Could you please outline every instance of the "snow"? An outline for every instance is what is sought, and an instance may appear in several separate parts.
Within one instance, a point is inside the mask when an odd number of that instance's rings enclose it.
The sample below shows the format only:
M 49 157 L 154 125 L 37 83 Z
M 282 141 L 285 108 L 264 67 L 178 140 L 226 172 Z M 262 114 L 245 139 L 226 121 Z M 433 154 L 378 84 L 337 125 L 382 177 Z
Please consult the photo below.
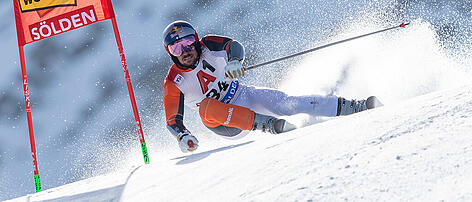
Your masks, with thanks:
M 422 119 L 438 106 L 421 105 L 423 111 L 417 109 L 419 103 L 411 101 L 442 103 L 436 99 L 423 98 L 433 92 L 441 93 L 471 84 L 472 22 L 469 4 L 464 0 L 433 2 L 422 1 L 354 0 L 255 1 L 251 0 L 224 1 L 190 0 L 172 2 L 147 0 L 135 1 L 113 0 L 152 164 L 141 166 L 143 162 L 126 87 L 110 23 L 102 22 L 26 46 L 26 54 L 40 174 L 44 192 L 24 197 L 18 200 L 60 199 L 65 200 L 106 200 L 133 199 L 131 184 L 142 184 L 147 187 L 166 185 L 162 197 L 178 198 L 181 193 L 180 189 L 174 190 L 178 179 L 184 184 L 195 175 L 198 181 L 184 186 L 185 190 L 219 190 L 225 198 L 237 200 L 292 199 L 276 194 L 294 191 L 306 194 L 294 196 L 319 199 L 317 194 L 326 193 L 333 198 L 351 189 L 360 193 L 371 192 L 374 187 L 386 194 L 403 188 L 361 184 L 392 176 L 370 174 L 399 162 L 403 163 L 416 158 L 408 170 L 403 169 L 398 178 L 404 173 L 417 172 L 417 185 L 428 185 L 433 192 L 420 199 L 434 199 L 466 193 L 471 181 L 465 170 L 467 163 L 460 163 L 458 168 L 426 167 L 435 163 L 445 163 L 470 156 L 466 148 L 462 154 L 461 145 L 471 141 L 465 140 L 447 144 L 450 138 L 443 138 L 441 148 L 413 151 L 419 155 L 409 155 L 404 149 L 415 150 L 433 137 L 468 126 L 466 119 L 444 121 L 457 126 L 443 126 L 423 137 L 386 149 L 392 142 L 414 137 L 424 129 L 437 125 L 437 120 L 451 118 L 451 112 L 440 114 L 442 118 Z M 196 155 L 180 156 L 175 140 L 165 128 L 161 92 L 163 79 L 171 62 L 162 46 L 160 34 L 167 23 L 178 19 L 188 20 L 196 26 L 200 35 L 219 34 L 233 37 L 245 45 L 247 53 L 245 65 L 255 64 L 327 43 L 395 25 L 405 20 L 413 23 L 405 29 L 400 29 L 335 46 L 301 57 L 252 70 L 241 82 L 251 85 L 279 88 L 292 94 L 333 94 L 357 99 L 372 95 L 379 96 L 387 107 L 353 116 L 328 120 L 308 119 L 304 116 L 288 117 L 299 125 L 317 124 L 280 137 L 257 133 L 238 141 L 229 141 L 212 134 L 202 125 L 198 114 L 186 110 L 185 123 L 203 144 Z M 0 201 L 34 192 L 33 175 L 19 65 L 12 1 L 1 1 L 0 14 L 4 20 L 0 25 L 0 33 L 4 47 L 0 51 L 4 66 L 0 81 Z M 292 154 L 307 155 L 309 159 L 278 154 L 278 149 Z M 363 119 L 375 126 L 371 131 L 356 120 Z M 311 141 L 315 148 L 306 151 L 302 140 Z M 143 173 L 156 181 L 136 181 Z M 369 145 L 368 141 L 379 141 L 382 149 Z M 367 118 L 378 111 L 388 112 L 374 115 L 379 122 Z M 470 194 L 454 198 L 460 200 L 470 199 Z M 451 98 L 456 94 L 444 93 L 444 100 Z M 299 163 L 297 169 L 288 164 L 287 157 L 294 164 Z M 239 172 L 250 172 L 243 176 L 231 177 Z M 162 173 L 168 175 L 169 182 L 163 182 Z M 402 114 L 392 112 L 405 107 Z M 360 168 L 345 158 L 352 158 Z M 192 166 L 204 175 L 190 170 Z M 308 176 L 305 181 L 300 178 L 304 173 Z M 208 194 L 213 199 L 219 196 Z M 414 167 L 417 163 L 425 167 Z M 143 198 L 154 196 L 150 193 Z M 206 170 L 219 176 L 208 174 Z
M 343 201 L 435 201 L 439 200 L 454 201 L 472 201 L 472 134 L 472 89 L 470 85 L 453 89 L 434 92 L 398 103 L 348 116 L 335 118 L 280 135 L 255 133 L 237 141 L 227 140 L 223 147 L 210 147 L 203 141 L 197 153 L 180 155 L 176 154 L 158 156 L 148 165 L 144 165 L 128 170 L 80 181 L 34 194 L 18 198 L 10 201 L 172 201 Z

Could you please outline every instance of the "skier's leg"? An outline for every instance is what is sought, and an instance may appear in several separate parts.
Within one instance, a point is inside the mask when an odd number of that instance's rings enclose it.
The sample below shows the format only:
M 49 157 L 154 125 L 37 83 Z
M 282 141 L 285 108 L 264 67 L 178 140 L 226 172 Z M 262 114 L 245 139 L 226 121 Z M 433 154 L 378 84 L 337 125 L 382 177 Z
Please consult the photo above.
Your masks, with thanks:
M 290 96 L 283 92 L 275 89 L 262 88 L 240 85 L 238 90 L 240 94 L 230 103 L 237 105 L 247 107 L 259 113 L 266 114 L 271 114 L 279 116 L 287 116 L 302 113 L 309 114 L 315 116 L 336 116 L 338 108 L 338 97 L 334 96 L 320 96 L 316 95 L 310 96 Z
M 252 125 L 254 120 L 255 113 L 251 110 L 247 108 L 230 104 L 222 103 L 215 99 L 209 98 L 205 98 L 200 104 L 199 109 L 199 113 L 202 120 L 204 124 L 208 127 L 214 128 L 223 125 L 229 127 L 233 127 L 238 128 L 242 130 L 248 130 L 252 129 Z
M 295 129 L 294 126 L 285 122 L 285 120 L 256 113 L 248 108 L 235 105 L 222 103 L 215 99 L 209 98 L 205 98 L 200 104 L 199 113 L 203 123 L 214 132 L 220 135 L 228 137 L 232 137 L 240 134 L 242 130 L 258 130 L 267 131 L 273 133 L 280 133 Z

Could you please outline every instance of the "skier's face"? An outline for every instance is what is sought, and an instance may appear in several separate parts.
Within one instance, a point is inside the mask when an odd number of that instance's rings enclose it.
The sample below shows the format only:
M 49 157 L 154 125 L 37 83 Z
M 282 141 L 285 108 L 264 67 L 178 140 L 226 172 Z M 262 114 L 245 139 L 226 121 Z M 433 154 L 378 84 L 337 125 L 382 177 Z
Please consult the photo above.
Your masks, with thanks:
M 181 64 L 185 66 L 189 66 L 194 65 L 197 59 L 197 52 L 195 48 L 194 48 L 191 50 L 183 52 L 180 56 L 177 56 L 178 59 Z

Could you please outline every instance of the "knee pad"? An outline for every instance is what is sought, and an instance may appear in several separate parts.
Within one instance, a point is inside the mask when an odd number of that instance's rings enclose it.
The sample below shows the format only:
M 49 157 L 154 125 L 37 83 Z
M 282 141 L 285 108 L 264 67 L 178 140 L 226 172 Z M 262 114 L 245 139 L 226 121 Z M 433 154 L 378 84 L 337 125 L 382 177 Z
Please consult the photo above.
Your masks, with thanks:
M 247 108 L 231 104 L 226 104 L 212 98 L 205 98 L 200 104 L 199 109 L 199 113 L 203 123 L 208 127 L 212 128 L 217 127 L 221 125 L 225 126 L 238 128 L 242 130 L 251 130 L 254 120 L 255 113 L 251 110 Z

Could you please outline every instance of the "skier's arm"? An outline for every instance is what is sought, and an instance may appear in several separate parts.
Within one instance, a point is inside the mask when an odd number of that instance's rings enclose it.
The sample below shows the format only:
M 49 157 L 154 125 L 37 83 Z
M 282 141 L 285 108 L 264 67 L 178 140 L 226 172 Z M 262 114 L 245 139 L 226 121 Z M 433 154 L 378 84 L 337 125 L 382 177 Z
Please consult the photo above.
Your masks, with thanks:
M 233 40 L 228 42 L 225 49 L 226 49 L 228 57 L 228 61 L 238 60 L 239 62 L 243 63 L 243 62 L 245 58 L 245 51 L 243 45 L 237 41 L 235 40 Z
M 203 45 L 207 47 L 210 51 L 220 51 L 225 50 L 227 54 L 227 57 L 228 61 L 238 60 L 238 61 L 242 63 L 244 61 L 245 57 L 245 51 L 243 45 L 237 41 L 232 39 L 228 37 L 215 35 L 208 35 L 204 37 L 203 36 L 202 41 Z
M 176 137 L 180 148 L 182 152 L 189 152 L 195 151 L 198 147 L 198 141 L 186 128 L 183 123 L 184 103 L 184 94 L 176 87 L 174 83 L 167 79 L 165 79 L 163 89 L 163 97 L 166 117 L 166 121 L 167 127 L 173 136 L 174 135 Z
M 180 132 L 187 130 L 183 123 L 184 105 L 184 96 L 182 92 L 176 87 L 174 83 L 167 79 L 165 79 L 163 87 L 163 97 L 166 117 L 166 121 L 167 127 L 173 135 L 177 137 Z
M 234 41 L 229 41 L 226 47 L 228 58 L 228 62 L 226 66 L 225 67 L 225 75 L 233 79 L 233 78 L 244 77 L 245 75 L 245 69 L 242 65 L 242 64 L 244 60 L 244 54 L 245 56 L 244 47 L 237 41 L 232 40 Z
M 242 64 L 244 60 L 245 56 L 245 51 L 243 45 L 237 41 L 230 38 L 221 36 L 213 35 L 207 35 L 202 40 L 202 44 L 206 47 L 211 51 L 226 51 L 228 63 L 225 67 L 225 72 L 226 76 L 232 78 L 236 78 L 245 76 L 245 70 Z

